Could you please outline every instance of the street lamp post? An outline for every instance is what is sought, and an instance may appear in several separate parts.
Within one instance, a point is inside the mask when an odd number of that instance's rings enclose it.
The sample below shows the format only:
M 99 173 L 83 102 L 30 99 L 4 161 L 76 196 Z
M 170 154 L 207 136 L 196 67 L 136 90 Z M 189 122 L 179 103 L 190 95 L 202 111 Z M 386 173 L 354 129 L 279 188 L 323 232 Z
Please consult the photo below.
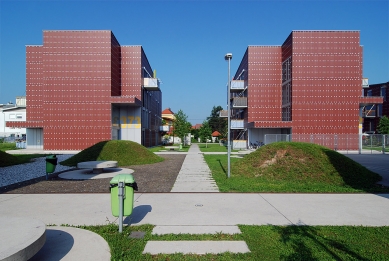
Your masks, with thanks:
M 227 98 L 228 120 L 228 139 L 227 143 L 228 155 L 228 166 L 227 175 L 229 179 L 230 177 L 230 164 L 231 146 L 230 134 L 231 124 L 231 111 L 230 104 L 231 106 L 230 97 L 230 87 L 231 82 L 230 77 L 230 62 L 232 58 L 232 53 L 227 53 L 225 56 L 225 60 L 228 61 L 228 83 Z

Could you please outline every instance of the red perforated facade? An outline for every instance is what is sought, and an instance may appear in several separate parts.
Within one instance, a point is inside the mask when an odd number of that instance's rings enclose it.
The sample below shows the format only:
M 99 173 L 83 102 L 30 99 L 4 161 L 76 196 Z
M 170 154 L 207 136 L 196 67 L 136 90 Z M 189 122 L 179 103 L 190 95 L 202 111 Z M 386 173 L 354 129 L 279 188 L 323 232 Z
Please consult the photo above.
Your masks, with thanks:
M 27 147 L 36 147 L 48 150 L 81 150 L 103 140 L 118 139 L 132 140 L 147 146 L 157 145 L 159 141 L 159 131 L 162 95 L 160 90 L 147 91 L 143 86 L 144 71 L 152 72 L 151 67 L 141 46 L 121 46 L 111 31 L 106 30 L 96 31 L 43 31 L 43 46 L 26 46 L 26 77 L 27 121 L 23 123 L 9 122 L 8 125 L 22 125 L 27 128 Z
M 233 97 L 247 97 L 247 108 L 234 109 L 233 116 L 237 119 L 245 119 L 245 136 L 247 140 L 263 140 L 265 134 L 319 135 L 342 135 L 359 133 L 360 113 L 361 103 L 382 103 L 382 99 L 368 100 L 362 97 L 362 50 L 359 31 L 293 31 L 281 46 L 249 46 L 235 75 L 234 80 L 244 80 L 246 88 L 241 93 L 234 92 Z M 239 136 L 239 131 L 234 130 L 234 139 Z M 355 146 L 359 146 L 357 137 Z

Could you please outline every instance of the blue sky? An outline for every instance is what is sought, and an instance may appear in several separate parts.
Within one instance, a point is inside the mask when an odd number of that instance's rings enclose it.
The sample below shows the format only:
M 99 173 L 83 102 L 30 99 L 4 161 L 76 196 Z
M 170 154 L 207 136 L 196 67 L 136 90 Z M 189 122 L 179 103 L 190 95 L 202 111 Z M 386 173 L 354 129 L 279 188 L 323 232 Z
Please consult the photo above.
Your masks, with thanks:
M 201 123 L 210 115 L 213 106 L 226 107 L 228 65 L 223 56 L 230 51 L 233 55 L 231 62 L 231 74 L 234 74 L 248 45 L 281 45 L 292 30 L 360 30 L 361 43 L 364 47 L 363 66 L 363 76 L 369 78 L 369 84 L 389 82 L 389 1 L 342 1 L 276 1 L 203 1 L 199 0 L 187 1 L 129 1 L 88 1 L 36 1 L 0 0 L 0 103 L 15 102 L 15 97 L 25 95 L 25 45 L 42 44 L 42 30 L 112 30 L 121 45 L 142 45 L 152 67 L 162 81 L 163 109 L 170 107 L 175 113 L 181 108 L 192 124 Z

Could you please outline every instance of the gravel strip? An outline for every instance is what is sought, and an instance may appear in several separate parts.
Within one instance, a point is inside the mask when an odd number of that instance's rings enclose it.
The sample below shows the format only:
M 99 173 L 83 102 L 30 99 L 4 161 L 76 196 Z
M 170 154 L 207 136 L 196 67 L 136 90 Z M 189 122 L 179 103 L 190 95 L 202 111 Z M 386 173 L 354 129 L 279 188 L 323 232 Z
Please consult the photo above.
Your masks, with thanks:
M 46 160 L 45 162 L 46 157 L 34 158 L 31 163 L 28 163 L 0 168 L 0 187 L 6 186 L 41 177 L 46 175 Z M 59 164 L 56 167 L 55 172 L 59 172 L 67 170 L 74 168 L 74 167 L 63 166 Z M 67 154 L 65 155 L 56 155 L 58 162 L 64 161 L 74 155 Z
M 13 175 L 19 176 L 23 176 L 22 181 L 13 180 L 10 185 L 3 185 L 5 181 L 0 181 L 0 194 L 4 193 L 11 194 L 37 194 L 58 193 L 62 194 L 67 193 L 109 193 L 109 185 L 111 178 L 80 180 L 68 180 L 59 178 L 57 174 L 71 168 L 57 165 L 56 172 L 50 175 L 48 180 L 45 179 L 45 172 L 46 168 L 45 161 L 45 157 L 38 163 L 33 163 L 14 166 L 10 168 L 15 171 L 12 176 L 11 171 L 9 167 L 0 168 L 0 178 L 2 178 L 6 172 L 9 180 Z M 124 166 L 120 167 L 134 169 L 133 175 L 139 189 L 138 192 L 143 193 L 151 192 L 156 193 L 162 192 L 163 193 L 170 192 L 174 184 L 186 156 L 185 154 L 176 155 L 172 154 L 170 155 L 160 155 L 165 161 L 152 164 Z M 62 155 L 56 154 L 59 162 L 73 155 Z M 26 172 L 31 172 L 32 168 L 36 170 L 35 176 L 32 175 L 26 176 Z

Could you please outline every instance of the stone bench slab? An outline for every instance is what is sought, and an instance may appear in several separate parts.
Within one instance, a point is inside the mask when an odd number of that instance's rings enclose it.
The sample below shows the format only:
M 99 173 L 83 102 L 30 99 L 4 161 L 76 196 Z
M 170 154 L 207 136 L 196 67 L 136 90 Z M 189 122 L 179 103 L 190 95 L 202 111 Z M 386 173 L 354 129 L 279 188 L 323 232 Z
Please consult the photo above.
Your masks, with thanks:
M 77 164 L 77 168 L 80 168 L 93 169 L 93 174 L 97 174 L 102 173 L 103 169 L 106 168 L 116 168 L 118 165 L 117 161 L 89 161 L 85 162 L 81 162 Z

